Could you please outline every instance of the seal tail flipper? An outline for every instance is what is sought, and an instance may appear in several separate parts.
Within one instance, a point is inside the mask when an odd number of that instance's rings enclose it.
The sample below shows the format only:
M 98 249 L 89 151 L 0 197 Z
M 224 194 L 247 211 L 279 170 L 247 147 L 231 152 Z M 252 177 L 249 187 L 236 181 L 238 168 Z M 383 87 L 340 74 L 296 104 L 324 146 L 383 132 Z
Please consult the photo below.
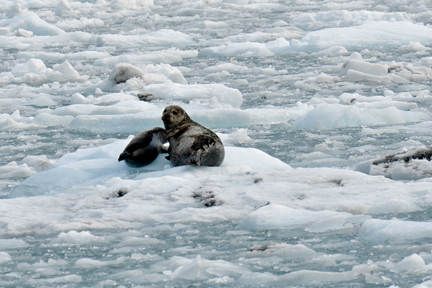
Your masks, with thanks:
M 132 155 L 126 151 L 122 152 L 119 156 L 118 160 L 119 162 L 125 160 L 125 159 L 129 159 Z

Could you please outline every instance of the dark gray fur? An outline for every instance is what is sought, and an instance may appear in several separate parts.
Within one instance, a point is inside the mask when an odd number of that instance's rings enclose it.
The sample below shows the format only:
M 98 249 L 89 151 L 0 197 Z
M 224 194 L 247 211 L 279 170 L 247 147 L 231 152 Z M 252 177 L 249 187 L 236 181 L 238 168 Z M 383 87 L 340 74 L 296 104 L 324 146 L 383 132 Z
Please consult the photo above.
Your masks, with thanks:
M 168 151 L 170 157 L 167 157 L 171 162 L 173 166 L 189 165 L 204 166 L 218 166 L 222 164 L 225 154 L 224 147 L 221 140 L 214 132 L 192 120 L 183 108 L 175 105 L 172 105 L 165 108 L 162 117 L 167 134 L 167 139 L 170 144 Z
M 150 130 L 146 130 L 141 132 L 134 137 L 119 156 L 118 161 L 124 161 L 128 166 L 136 168 L 140 167 L 145 166 L 151 163 L 157 158 L 159 154 L 168 152 L 167 148 L 162 145 L 167 142 L 165 128 L 157 127 Z

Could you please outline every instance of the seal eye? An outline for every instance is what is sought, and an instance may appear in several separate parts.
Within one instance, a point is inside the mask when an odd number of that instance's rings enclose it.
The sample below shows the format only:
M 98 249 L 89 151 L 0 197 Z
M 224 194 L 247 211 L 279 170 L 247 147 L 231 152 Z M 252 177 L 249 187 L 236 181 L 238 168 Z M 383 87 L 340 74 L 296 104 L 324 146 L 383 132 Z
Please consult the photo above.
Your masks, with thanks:
M 177 111 L 173 111 L 172 114 L 174 115 L 178 115 L 178 112 Z

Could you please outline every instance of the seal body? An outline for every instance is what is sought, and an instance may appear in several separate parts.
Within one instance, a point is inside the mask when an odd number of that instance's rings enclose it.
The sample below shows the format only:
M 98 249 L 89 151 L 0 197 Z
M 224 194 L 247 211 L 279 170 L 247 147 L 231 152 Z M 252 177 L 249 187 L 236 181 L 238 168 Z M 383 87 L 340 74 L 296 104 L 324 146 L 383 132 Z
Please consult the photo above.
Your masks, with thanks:
M 189 165 L 204 166 L 218 166 L 222 164 L 225 154 L 224 147 L 219 137 L 211 130 L 197 123 L 190 118 L 184 109 L 176 105 L 172 105 L 165 108 L 162 117 L 167 134 L 167 139 L 170 145 L 168 151 L 170 160 L 173 166 Z
M 157 158 L 159 154 L 168 152 L 167 148 L 163 144 L 167 142 L 165 128 L 157 127 L 150 130 L 146 130 L 141 132 L 134 137 L 119 156 L 118 161 L 124 161 L 128 166 L 137 168 L 140 167 L 145 166 L 153 162 Z

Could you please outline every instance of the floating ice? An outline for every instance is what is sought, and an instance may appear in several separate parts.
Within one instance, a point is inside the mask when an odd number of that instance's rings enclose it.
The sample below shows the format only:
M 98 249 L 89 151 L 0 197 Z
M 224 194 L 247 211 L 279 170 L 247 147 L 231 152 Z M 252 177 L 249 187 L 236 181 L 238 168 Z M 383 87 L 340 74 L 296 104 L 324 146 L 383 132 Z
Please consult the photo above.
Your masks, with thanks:
M 152 97 L 165 99 L 180 100 L 203 100 L 210 101 L 210 103 L 214 102 L 216 107 L 223 106 L 235 108 L 239 108 L 243 101 L 242 93 L 237 89 L 229 88 L 220 84 L 193 84 L 187 85 L 175 83 L 169 80 L 162 84 L 152 84 L 143 88 L 143 92 L 151 93 Z
M 320 104 L 311 111 L 297 119 L 293 126 L 294 129 L 329 129 L 343 127 L 349 127 L 367 125 L 387 125 L 404 123 L 417 122 L 425 120 L 430 120 L 431 116 L 423 112 L 417 111 L 402 111 L 393 106 L 391 107 L 380 109 L 367 109 L 361 108 L 356 105 L 352 106 L 344 106 L 337 104 Z
M 19 239 L 0 239 L 0 248 L 3 250 L 12 249 L 16 249 L 29 247 L 29 244 L 24 241 L 25 240 Z
M 82 186 L 105 182 L 114 177 L 125 176 L 135 169 L 129 168 L 123 163 L 117 161 L 119 155 L 123 151 L 130 139 L 116 142 L 102 147 L 80 150 L 74 153 L 65 155 L 54 163 L 50 169 L 45 171 L 39 172 L 35 175 L 26 179 L 21 186 L 16 188 L 13 193 L 14 196 L 27 196 L 44 194 L 49 193 L 57 193 L 68 190 L 72 187 Z M 232 147 L 226 147 L 226 154 L 224 162 L 221 166 L 220 172 L 224 173 L 225 167 L 234 166 L 247 166 L 253 169 L 280 169 L 284 170 L 290 167 L 277 159 L 275 159 L 258 150 Z M 169 165 L 169 161 L 165 159 L 161 154 L 155 161 L 139 170 L 140 171 L 164 171 L 166 165 Z M 180 172 L 184 167 L 180 167 L 173 170 Z M 166 173 L 170 174 L 169 169 Z M 216 172 L 219 170 L 212 169 Z
M 132 10 L 139 9 L 147 9 L 152 8 L 154 4 L 154 0 L 114 0 L 111 7 L 115 9 L 121 10 L 126 9 Z
M 31 12 L 26 11 L 21 14 L 9 19 L 0 20 L 0 27 L 7 27 L 11 32 L 20 29 L 31 31 L 34 35 L 43 36 L 51 36 L 58 35 L 66 33 L 59 28 L 46 22 L 39 18 L 39 16 Z
M 362 239 L 378 244 L 382 244 L 388 241 L 393 240 L 398 240 L 411 241 L 420 239 L 424 238 L 428 238 L 432 237 L 432 223 L 426 222 L 403 221 L 399 220 L 384 220 L 372 219 L 365 221 L 359 230 L 359 234 Z
M 83 82 L 88 79 L 88 76 L 80 76 L 79 74 L 72 66 L 69 62 L 65 62 L 61 64 L 55 64 L 52 69 L 46 67 L 43 61 L 39 59 L 29 59 L 26 63 L 22 64 L 18 64 L 14 66 L 11 72 L 16 78 L 17 83 L 21 81 L 30 85 L 39 86 L 45 83 L 52 82 L 58 82 L 62 83 L 69 82 Z
M 11 256 L 9 254 L 5 252 L 0 252 L 0 264 L 6 262 L 8 262 L 12 260 Z
M 348 81 L 362 81 L 366 80 L 371 81 L 387 81 L 391 80 L 384 77 L 388 75 L 388 68 L 384 65 L 368 63 L 364 61 L 350 59 L 344 63 L 340 72 L 340 76 L 346 76 Z M 373 77 L 377 75 L 379 77 Z
M 425 262 L 422 257 L 417 254 L 413 254 L 413 255 L 406 257 L 401 261 L 394 266 L 391 270 L 393 272 L 399 273 L 403 271 L 417 272 L 426 270 L 426 267 Z
M 144 75 L 143 71 L 139 68 L 130 64 L 124 63 L 118 63 L 113 69 L 110 74 L 108 79 L 116 84 L 124 82 L 131 78 L 136 77 L 140 78 Z
M 50 168 L 53 164 L 55 161 L 48 159 L 47 159 L 46 155 L 36 156 L 27 155 L 22 161 L 22 162 L 30 167 L 34 168 L 37 172 L 46 170 Z
M 237 109 L 204 109 L 200 110 L 196 109 L 185 109 L 191 117 L 195 121 L 208 128 L 242 128 L 257 124 L 263 124 L 284 123 L 295 119 L 304 114 L 309 110 L 308 106 L 300 109 L 287 110 L 281 109 L 247 109 L 243 110 Z M 137 133 L 163 124 L 160 118 L 162 114 L 163 108 L 158 108 L 144 112 L 127 115 L 82 115 L 78 116 L 70 123 L 69 128 L 73 130 L 80 131 L 103 133 Z M 162 93 L 164 85 L 156 86 L 150 85 L 154 87 L 160 87 Z M 217 88 L 223 87 L 218 85 Z
M 315 211 L 299 210 L 280 205 L 270 204 L 253 212 L 239 223 L 239 227 L 243 229 L 261 230 L 266 229 L 297 229 L 306 226 L 306 231 L 317 232 L 323 232 L 331 230 L 336 230 L 353 227 L 349 223 L 353 215 L 345 213 L 339 213 L 332 211 Z
M 358 26 L 354 26 L 338 28 L 329 28 L 308 33 L 302 38 L 301 43 L 309 45 L 318 45 L 323 47 L 342 46 L 348 49 L 363 48 L 374 48 L 378 46 L 384 46 L 388 45 L 397 46 L 406 45 L 413 41 L 426 45 L 432 43 L 432 37 L 431 28 L 420 24 L 414 24 L 406 21 L 394 22 L 380 21 L 372 22 L 372 21 Z
M 105 34 L 98 37 L 96 45 L 100 47 L 113 45 L 119 47 L 141 47 L 151 45 L 166 46 L 170 47 L 175 45 L 176 46 L 186 46 L 195 44 L 189 35 L 185 34 L 181 32 L 168 29 L 163 29 L 158 31 L 152 32 L 146 34 L 130 36 L 126 35 L 110 34 Z
M 54 9 L 54 13 L 58 16 L 62 16 L 62 13 L 65 11 L 71 11 L 73 9 L 71 5 L 68 0 L 60 0 L 60 1 Z
M 229 44 L 221 46 L 214 47 L 201 49 L 198 54 L 198 57 L 228 57 L 232 56 L 251 57 L 263 57 L 272 56 L 275 54 L 269 50 L 265 45 L 266 44 L 245 42 L 246 43 L 237 43 Z
M 54 240 L 54 243 L 68 244 L 72 245 L 81 244 L 85 244 L 97 242 L 102 242 L 105 240 L 101 237 L 96 236 L 92 235 L 89 231 L 76 232 L 78 231 L 70 231 L 66 233 L 64 232 L 63 232 L 58 235 L 57 239 Z
M 374 11 L 361 11 L 335 10 L 337 11 L 325 11 L 314 13 L 302 13 L 289 23 L 295 26 L 312 30 L 317 30 L 317 28 L 341 26 L 352 26 L 361 24 L 370 21 L 404 21 L 411 22 L 410 16 L 405 12 L 397 12 L 389 13 Z

